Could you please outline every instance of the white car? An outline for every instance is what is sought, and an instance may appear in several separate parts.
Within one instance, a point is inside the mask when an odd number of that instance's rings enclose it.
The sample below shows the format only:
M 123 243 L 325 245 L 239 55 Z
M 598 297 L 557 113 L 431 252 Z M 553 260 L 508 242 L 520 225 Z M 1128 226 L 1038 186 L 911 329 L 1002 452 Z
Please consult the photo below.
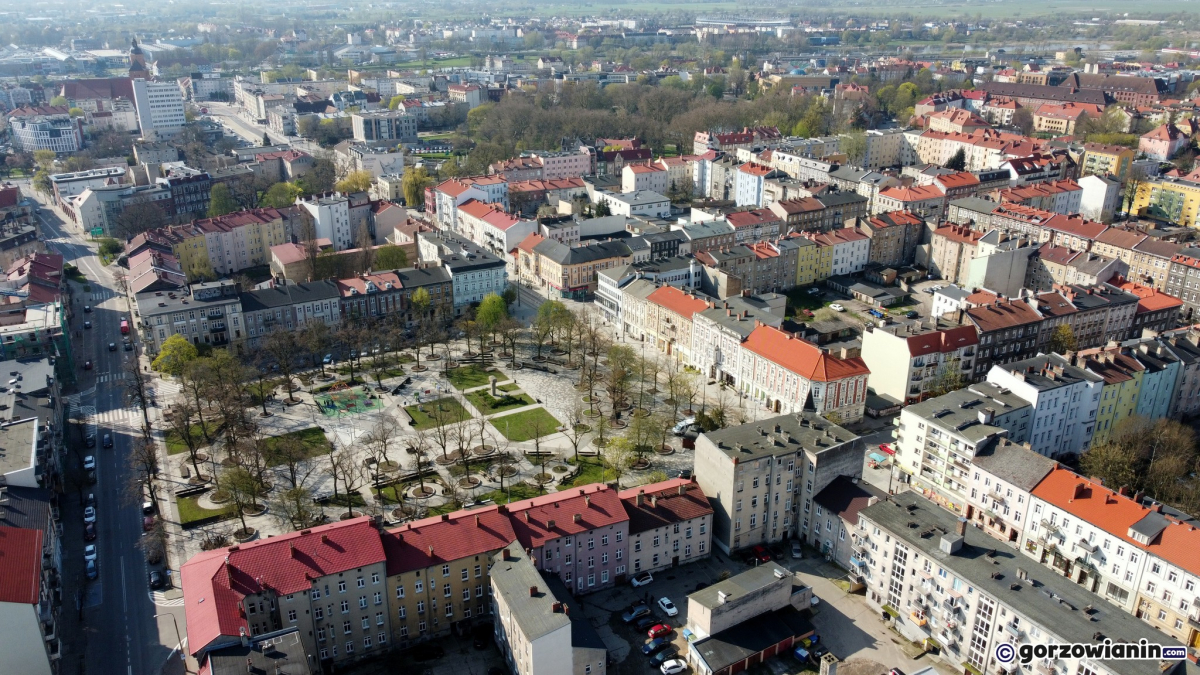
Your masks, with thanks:
M 84 509 L 84 523 L 92 523 L 96 522 L 96 512 L 94 507 L 89 506 Z
M 95 469 L 96 463 L 93 455 L 89 455 L 84 457 L 83 464 L 85 470 L 91 470 Z
M 653 575 L 649 572 L 644 572 L 637 575 L 631 579 L 631 585 L 634 587 L 638 587 L 647 585 L 653 581 Z
M 791 557 L 794 559 L 799 559 L 803 558 L 802 549 L 801 545 L 799 541 L 792 541 L 791 546 Z
M 670 659 L 662 664 L 660 668 L 663 675 L 674 675 L 685 672 L 687 670 L 687 666 L 686 662 L 680 659 Z
M 668 597 L 663 597 L 658 600 L 658 606 L 667 616 L 672 617 L 676 616 L 678 614 L 678 610 Z
M 833 303 L 829 305 L 830 309 L 831 309 L 837 312 L 844 312 L 845 310 L 844 306 L 839 303 Z
M 95 545 L 90 544 L 85 546 L 84 556 L 85 561 L 93 561 L 97 559 L 98 555 L 97 549 Z

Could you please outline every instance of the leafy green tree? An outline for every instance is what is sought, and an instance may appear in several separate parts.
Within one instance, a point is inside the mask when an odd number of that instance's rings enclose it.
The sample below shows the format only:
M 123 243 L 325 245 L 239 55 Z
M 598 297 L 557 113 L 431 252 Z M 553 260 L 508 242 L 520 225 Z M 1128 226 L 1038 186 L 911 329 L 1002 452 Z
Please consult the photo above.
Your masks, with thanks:
M 370 171 L 362 170 L 357 170 L 349 173 L 346 177 L 335 184 L 335 189 L 343 194 L 347 193 L 364 192 L 369 190 L 374 180 L 374 176 Z
M 862 166 L 867 150 L 867 143 L 865 134 L 861 131 L 855 131 L 850 133 L 841 135 L 839 141 L 839 151 L 847 156 L 847 161 L 850 165 L 857 166 Z
M 33 188 L 38 192 L 45 195 L 51 194 L 53 190 L 53 185 L 50 179 L 50 172 L 45 169 L 38 169 L 35 173 L 32 182 Z
M 1062 324 L 1054 328 L 1051 334 L 1049 342 L 1049 350 L 1054 353 L 1063 354 L 1077 350 L 1077 342 L 1076 337 L 1070 325 L 1066 324 Z
M 957 171 L 964 171 L 966 168 L 966 158 L 965 149 L 960 147 L 954 155 L 945 163 L 944 168 Z
M 391 98 L 388 105 L 388 110 L 397 110 L 403 103 L 405 99 L 405 95 L 396 95 Z
M 281 182 L 273 185 L 265 192 L 260 202 L 264 207 L 281 208 L 286 208 L 295 204 L 295 199 L 303 194 L 303 190 L 298 186 L 294 184 L 286 182 Z
M 47 149 L 40 149 L 34 151 L 33 155 L 35 163 L 39 168 L 48 171 L 53 171 L 57 156 L 55 152 Z
M 508 317 L 507 305 L 501 295 L 490 293 L 484 297 L 476 311 L 476 322 L 483 333 L 494 333 L 502 321 Z
M 198 351 L 194 345 L 180 334 L 172 334 L 163 344 L 158 355 L 150 365 L 156 371 L 165 373 L 174 377 L 179 375 L 183 372 L 187 365 L 198 358 Z
M 433 184 L 433 182 L 424 167 L 415 167 L 405 173 L 402 179 L 402 187 L 405 197 L 407 206 L 411 208 L 416 208 L 424 204 L 424 195 L 425 189 Z
M 326 158 L 316 158 L 308 171 L 296 183 L 308 194 L 320 194 L 333 190 L 336 180 L 336 168 L 332 161 Z
M 379 248 L 375 251 L 375 268 L 383 270 L 400 269 L 404 268 L 408 266 L 407 255 L 405 251 L 402 247 L 395 245 L 386 245 Z
M 55 96 L 51 98 L 50 103 L 51 106 L 67 106 L 69 102 L 67 98 L 63 96 Z
M 82 117 L 85 115 L 85 111 L 83 109 L 76 107 L 71 107 L 69 110 L 70 117 L 75 118 Z
M 210 203 L 207 214 L 210 217 L 219 217 L 239 210 L 237 202 L 229 188 L 225 183 L 216 183 L 211 187 L 210 194 Z

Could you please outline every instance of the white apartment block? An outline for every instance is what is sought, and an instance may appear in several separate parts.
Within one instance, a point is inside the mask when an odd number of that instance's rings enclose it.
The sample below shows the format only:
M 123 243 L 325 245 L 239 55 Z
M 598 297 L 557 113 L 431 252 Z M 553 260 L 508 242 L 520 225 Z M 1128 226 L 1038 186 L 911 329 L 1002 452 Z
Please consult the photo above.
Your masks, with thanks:
M 870 130 L 865 132 L 866 148 L 862 162 L 862 168 L 874 170 L 898 165 L 903 163 L 905 145 L 903 135 L 904 129 L 890 129 Z
M 355 247 L 354 234 L 350 223 L 349 198 L 338 193 L 332 193 L 321 196 L 316 196 L 310 199 L 301 199 L 298 203 L 313 220 L 317 238 L 330 239 L 336 252 Z
M 1031 521 L 1032 503 L 1032 491 L 1041 480 L 1058 466 L 1055 461 L 1036 453 L 1027 444 L 1017 444 L 1001 438 L 974 457 L 967 499 L 967 512 L 965 517 L 988 534 L 1015 547 L 1019 544 L 1022 533 Z
M 971 379 L 978 339 L 975 329 L 970 326 L 920 332 L 907 332 L 914 329 L 905 324 L 893 324 L 885 327 L 867 326 L 862 336 L 863 358 L 870 370 L 869 385 L 880 395 L 887 395 L 905 404 L 918 402 L 928 396 L 930 389 L 947 369 L 961 372 L 966 380 Z
M 134 100 L 137 110 L 139 128 L 143 139 L 154 140 L 169 138 L 179 133 L 186 123 L 183 96 L 176 82 L 155 82 L 136 78 L 133 82 Z
M 1029 403 L 1032 409 L 1032 416 L 1029 422 L 1028 440 L 1034 452 L 1052 458 L 1064 458 L 1082 453 L 1090 445 L 1105 379 L 1073 364 L 1057 354 L 1049 354 L 1001 365 L 993 365 L 987 376 L 989 382 L 1009 390 Z

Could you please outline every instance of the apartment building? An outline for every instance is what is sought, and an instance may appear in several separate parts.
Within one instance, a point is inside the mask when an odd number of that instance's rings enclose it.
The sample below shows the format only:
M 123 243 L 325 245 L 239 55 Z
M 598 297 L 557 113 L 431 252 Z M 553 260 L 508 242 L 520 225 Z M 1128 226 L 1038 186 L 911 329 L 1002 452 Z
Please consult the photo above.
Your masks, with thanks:
M 1200 305 L 1200 249 L 1193 247 L 1188 247 L 1172 256 L 1167 278 L 1165 291 L 1169 295 L 1182 300 L 1181 314 L 1182 320 L 1186 323 L 1192 322 Z
M 964 513 L 973 457 L 1002 437 L 1022 443 L 1030 434 L 1031 405 L 1011 391 L 987 382 L 980 383 L 902 408 L 895 433 L 893 476 L 949 510 Z
M 872 238 L 852 226 L 823 232 L 807 232 L 803 235 L 813 241 L 820 249 L 829 249 L 828 257 L 830 261 L 829 276 L 854 274 L 860 272 L 870 260 Z
M 693 314 L 691 363 L 710 379 L 717 379 L 728 384 L 735 385 L 737 381 L 737 374 L 741 372 L 742 344 L 757 327 L 762 324 L 778 328 L 783 322 L 783 316 L 772 313 L 770 306 L 756 298 L 738 295 L 721 301 Z
M 177 258 L 184 273 L 192 280 L 210 279 L 235 273 L 250 267 L 268 264 L 270 260 L 270 248 L 290 242 L 298 227 L 296 211 L 289 209 L 260 208 L 232 213 L 222 216 L 197 220 L 187 225 L 172 226 L 155 230 L 153 234 L 170 243 L 172 252 Z
M 795 412 L 812 409 L 823 415 L 835 414 L 839 420 L 849 423 L 861 420 L 864 410 L 869 369 L 858 354 L 846 349 L 836 355 L 786 331 L 765 324 L 756 328 L 744 342 L 737 385 L 742 392 L 776 412 Z
M 1176 225 L 1191 228 L 1196 227 L 1197 219 L 1200 214 L 1200 174 L 1194 172 L 1178 177 L 1165 176 L 1149 179 L 1139 185 L 1133 203 L 1128 207 L 1131 213 L 1166 221 Z
M 1105 223 L 1111 223 L 1122 204 L 1122 187 L 1120 181 L 1110 177 L 1092 175 L 1080 178 L 1078 182 L 1081 188 L 1079 211 L 1084 218 Z
M 860 476 L 865 448 L 859 437 L 816 414 L 801 411 L 703 434 L 696 441 L 695 462 L 696 480 L 713 507 L 713 544 L 726 553 L 753 545 L 772 543 L 809 534 L 814 498 L 839 476 Z
M 856 573 L 861 561 L 855 559 L 850 534 L 858 526 L 858 514 L 863 508 L 887 497 L 886 493 L 857 477 L 839 476 L 814 497 L 814 513 L 811 530 L 807 534 L 806 539 L 818 546 L 822 555 L 844 569 Z
M 947 201 L 946 192 L 937 184 L 914 187 L 891 187 L 881 190 L 872 205 L 872 215 L 895 211 L 907 211 L 923 219 L 939 221 L 944 217 Z
M 1120 422 L 1136 415 L 1144 377 L 1147 369 L 1128 349 L 1120 347 L 1112 348 L 1107 347 L 1079 351 L 1075 356 L 1075 364 L 1104 379 L 1095 429 L 1093 435 L 1093 443 L 1101 443 L 1110 437 L 1114 429 Z
M 1175 328 L 1179 322 L 1179 316 L 1183 301 L 1154 289 L 1130 281 L 1114 284 L 1122 290 L 1137 297 L 1137 307 L 1129 335 L 1130 339 L 1142 337 L 1146 330 L 1156 334 Z
M 725 221 L 734 228 L 734 240 L 736 244 L 745 245 L 776 239 L 784 235 L 788 226 L 784 219 L 777 214 L 774 209 L 753 209 L 742 211 L 736 211 L 725 215 Z
M 391 634 L 386 593 L 386 559 L 380 536 L 370 518 L 362 517 L 197 554 L 181 566 L 180 577 L 184 598 L 189 653 L 203 665 L 208 652 L 240 642 L 242 635 L 254 636 L 296 628 L 312 670 L 350 663 L 388 648 Z
M 1161 634 L 1128 614 L 1096 604 L 1095 596 L 1055 571 L 1037 569 L 1019 553 L 997 545 L 987 534 L 912 494 L 904 493 L 861 510 L 859 527 L 853 536 L 864 563 L 867 602 L 875 611 L 888 613 L 897 631 L 911 641 L 933 638 L 939 645 L 943 662 L 983 673 L 1012 672 L 1020 668 L 1019 661 L 999 662 L 995 653 L 1000 644 L 1043 645 L 1097 642 L 1097 634 L 1121 642 L 1162 642 Z M 1130 660 L 1094 660 L 1062 655 L 1055 659 L 1035 659 L 1030 665 L 1045 675 L 1086 672 L 1102 675 L 1180 675 L 1186 668 L 1184 661 Z
M 391 638 L 394 645 L 403 648 L 418 641 L 446 634 L 453 629 L 460 630 L 473 624 L 491 621 L 492 600 L 490 570 L 493 556 L 518 539 L 508 515 L 493 507 L 472 511 L 458 511 L 407 523 L 381 533 L 387 564 L 386 594 L 389 599 Z
M 1082 147 L 1082 155 L 1079 163 L 1080 175 L 1110 175 L 1124 182 L 1134 157 L 1134 151 L 1128 147 L 1115 145 L 1108 145 L 1097 143 L 1085 143 Z
M 1033 521 L 1033 504 L 1032 491 L 1048 474 L 1059 466 L 1054 460 L 1033 451 L 1028 443 L 1020 444 L 1001 438 L 998 442 L 990 445 L 974 457 L 965 518 L 989 535 L 1014 547 L 1018 546 L 1024 531 Z
M 52 675 L 60 672 L 61 642 L 56 632 L 55 611 L 52 605 L 51 571 L 43 567 L 43 534 L 42 530 L 17 527 L 0 527 L 0 554 L 5 562 L 6 583 L 0 593 L 0 620 L 6 628 L 0 640 L 0 671 L 37 675 Z
M 182 293 L 160 291 L 143 293 L 136 298 L 136 308 L 133 318 L 134 324 L 140 331 L 140 337 L 148 354 L 157 354 L 160 347 L 171 335 L 178 334 L 196 345 L 206 344 L 222 348 L 240 342 L 244 336 L 241 314 L 240 287 L 234 281 L 224 280 L 192 284 Z
M 350 215 L 350 197 L 335 192 L 301 199 L 296 204 L 302 209 L 302 216 L 312 222 L 312 232 L 317 239 L 328 239 L 333 245 L 335 252 L 353 248 L 356 244 L 355 238 L 357 234 L 353 228 Z M 302 239 L 306 238 L 305 227 L 296 236 Z
M 1063 215 L 1080 214 L 1081 204 L 1083 189 L 1076 181 L 1068 179 L 1000 189 L 993 193 L 993 198 L 1002 203 L 1014 203 Z
M 362 142 L 377 142 L 394 144 L 403 143 L 417 142 L 417 116 L 409 115 L 405 109 L 400 110 L 382 110 L 352 113 L 351 120 L 354 140 Z
M 697 483 L 689 479 L 678 478 L 623 490 L 618 493 L 629 519 L 628 563 L 630 575 L 644 571 L 655 572 L 708 558 L 711 554 L 710 546 L 713 510 L 707 498 Z
M 622 169 L 621 191 L 627 193 L 641 191 L 650 191 L 665 195 L 669 187 L 668 180 L 668 173 L 665 168 L 651 164 L 627 165 Z
M 866 235 L 870 240 L 868 262 L 886 266 L 897 266 L 911 263 L 915 259 L 917 248 L 921 242 L 926 228 L 925 221 L 916 214 L 906 211 L 884 212 L 872 217 L 855 219 L 854 229 Z
M 868 326 L 862 334 L 862 357 L 870 371 L 868 383 L 877 395 L 885 395 L 904 403 L 915 403 L 928 397 L 941 378 L 961 374 L 964 380 L 972 380 L 975 353 L 978 347 L 978 337 L 973 326 L 962 326 L 945 329 L 926 330 L 904 324 L 894 324 L 886 327 Z
M 178 83 L 174 81 L 158 82 L 135 78 L 132 82 L 133 97 L 137 112 L 138 126 L 143 139 L 154 141 L 170 138 L 178 134 L 186 124 L 183 96 Z
M 696 313 L 714 307 L 707 298 L 668 285 L 658 287 L 646 296 L 640 329 L 637 334 L 641 340 L 648 342 L 656 350 L 685 364 L 692 364 L 693 330 L 693 317 Z
M 551 239 L 542 239 L 531 248 L 531 268 L 536 271 L 537 283 L 546 293 L 579 300 L 593 297 L 598 287 L 598 274 L 602 271 L 629 264 L 633 258 L 628 244 L 620 240 L 592 243 L 581 246 L 570 246 Z M 530 237 L 541 237 L 532 233 Z
M 498 205 L 471 199 L 458 206 L 457 232 L 499 257 L 507 259 L 509 251 L 513 250 L 526 236 L 535 232 L 538 227 L 536 221 L 524 219 L 512 214 L 507 213 Z
M 572 675 L 605 675 L 608 660 L 606 647 L 569 591 L 558 579 L 546 577 L 537 570 L 534 555 L 514 541 L 495 557 L 491 576 L 494 611 L 493 632 L 497 643 L 511 671 L 519 675 L 556 675 L 563 672 Z M 570 607 L 576 607 L 573 617 Z
M 310 323 L 322 323 L 332 328 L 340 324 L 343 316 L 359 314 L 354 307 L 343 307 L 340 281 L 322 280 L 305 283 L 290 283 L 275 285 L 269 288 L 247 291 L 239 293 L 239 302 L 247 340 L 247 348 L 252 350 L 260 347 L 264 338 L 273 332 L 280 330 L 291 332 L 301 331 Z
M 1049 458 L 1066 458 L 1081 454 L 1089 447 L 1095 427 L 1103 386 L 1102 378 L 1070 363 L 1065 357 L 1052 353 L 993 367 L 988 373 L 987 381 L 1015 394 L 1029 403 L 1032 411 L 1027 434 L 1024 439 L 1032 451 Z

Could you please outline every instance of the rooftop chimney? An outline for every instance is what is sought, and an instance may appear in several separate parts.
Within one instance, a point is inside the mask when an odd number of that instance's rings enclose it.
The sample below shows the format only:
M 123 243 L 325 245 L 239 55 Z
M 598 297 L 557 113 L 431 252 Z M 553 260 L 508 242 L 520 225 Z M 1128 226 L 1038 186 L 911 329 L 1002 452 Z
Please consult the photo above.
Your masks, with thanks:
M 581 514 L 577 513 L 573 515 L 573 523 L 577 523 L 581 521 Z
M 502 560 L 507 561 L 511 560 L 511 554 L 510 549 L 506 548 L 502 550 Z
M 480 517 L 479 515 L 475 515 L 475 523 L 476 527 L 480 527 Z
M 535 584 L 535 586 L 530 586 L 529 591 L 530 597 L 536 597 L 538 592 L 538 588 Z
M 965 518 L 958 518 L 956 525 L 956 531 L 959 536 L 965 536 L 967 522 Z
M 638 494 L 635 497 L 635 506 L 640 507 L 643 505 L 644 499 L 644 490 L 639 490 Z

